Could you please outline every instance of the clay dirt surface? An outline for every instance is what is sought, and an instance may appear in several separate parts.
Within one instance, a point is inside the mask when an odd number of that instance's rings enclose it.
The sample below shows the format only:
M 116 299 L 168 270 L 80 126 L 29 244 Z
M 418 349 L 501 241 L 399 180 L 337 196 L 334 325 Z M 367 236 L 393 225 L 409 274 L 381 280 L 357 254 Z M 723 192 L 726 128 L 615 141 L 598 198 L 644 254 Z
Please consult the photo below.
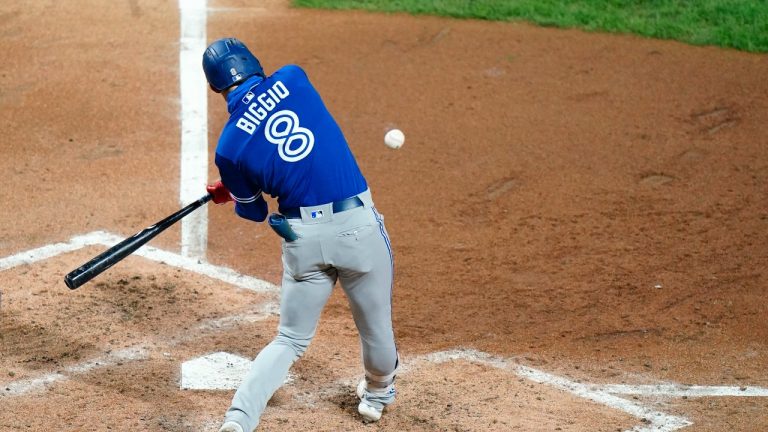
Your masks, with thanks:
M 768 62 L 764 55 L 634 37 L 504 23 L 391 14 L 293 9 L 284 1 L 253 2 L 226 0 L 208 2 L 207 40 L 238 36 L 258 55 L 268 74 L 289 62 L 303 66 L 344 131 L 385 218 L 395 253 L 394 327 L 404 366 L 398 380 L 399 397 L 378 424 L 364 424 L 357 414 L 354 387 L 362 373 L 357 335 L 342 290 L 336 289 L 325 309 L 314 342 L 265 411 L 260 430 L 569 431 L 755 431 L 768 429 L 768 399 L 761 397 L 614 395 L 613 405 L 519 375 L 527 367 L 578 384 L 680 384 L 748 389 L 767 387 L 768 150 L 765 129 L 768 119 Z M 0 122 L 3 132 L 0 259 L 99 230 L 126 237 L 178 209 L 180 160 L 179 13 L 177 2 L 75 0 L 0 3 L 0 29 L 4 59 L 0 68 Z M 227 352 L 251 359 L 275 336 L 277 291 L 255 292 L 163 262 L 131 256 L 75 292 L 64 287 L 63 275 L 105 249 L 93 245 L 35 262 L 0 269 L 0 431 L 217 431 L 234 391 L 181 390 L 180 363 L 211 353 Z M 280 285 L 280 241 L 267 227 L 236 218 L 230 206 L 208 206 L 207 262 Z M 208 93 L 210 161 L 227 111 L 220 96 Z M 625 402 L 690 422 L 664 430 L 655 419 L 616 408 Z M 177 225 L 152 241 L 151 246 L 178 254 L 182 235 Z M 405 146 L 395 151 L 383 146 L 384 132 L 395 127 L 405 131 Z M 209 179 L 218 177 L 211 161 Z

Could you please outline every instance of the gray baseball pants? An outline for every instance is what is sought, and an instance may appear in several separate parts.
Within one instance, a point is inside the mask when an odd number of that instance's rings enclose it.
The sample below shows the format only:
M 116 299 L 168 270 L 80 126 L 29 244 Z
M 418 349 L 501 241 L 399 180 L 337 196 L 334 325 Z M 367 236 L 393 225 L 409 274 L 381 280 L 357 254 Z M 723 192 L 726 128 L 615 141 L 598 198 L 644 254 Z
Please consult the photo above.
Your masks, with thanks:
M 302 218 L 288 220 L 299 238 L 291 243 L 283 241 L 282 254 L 284 271 L 281 291 L 280 320 L 277 337 L 256 356 L 249 372 L 235 394 L 232 403 L 225 416 L 225 421 L 236 421 L 248 432 L 256 428 L 268 401 L 284 381 L 291 366 L 305 352 L 315 333 L 319 318 L 337 280 L 339 280 L 348 300 L 360 337 L 364 368 L 368 380 L 386 385 L 392 381 L 398 361 L 391 318 L 392 302 L 393 264 L 391 247 L 382 217 L 374 208 L 370 191 L 359 194 L 364 206 L 334 214 L 330 205 L 302 208 Z M 323 212 L 321 218 L 311 218 L 319 212 Z

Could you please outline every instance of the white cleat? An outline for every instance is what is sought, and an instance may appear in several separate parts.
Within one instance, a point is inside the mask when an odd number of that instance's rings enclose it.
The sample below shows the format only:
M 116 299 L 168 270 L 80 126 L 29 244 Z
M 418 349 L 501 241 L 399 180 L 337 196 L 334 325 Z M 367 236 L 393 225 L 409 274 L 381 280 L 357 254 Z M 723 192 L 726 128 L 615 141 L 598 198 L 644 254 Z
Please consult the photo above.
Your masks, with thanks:
M 242 426 L 241 426 L 237 423 L 230 421 L 226 421 L 222 426 L 219 431 L 220 432 L 244 432 Z
M 370 422 L 374 422 L 378 421 L 381 417 L 383 412 L 383 408 L 380 410 L 376 408 L 366 404 L 365 402 L 361 401 L 358 406 L 358 410 L 359 414 L 363 417 L 365 421 Z
M 394 383 L 382 389 L 368 389 L 365 378 L 363 378 L 358 385 L 356 391 L 356 395 L 361 401 L 358 406 L 358 412 L 367 422 L 376 422 L 381 418 L 384 407 L 394 402 L 396 394 Z

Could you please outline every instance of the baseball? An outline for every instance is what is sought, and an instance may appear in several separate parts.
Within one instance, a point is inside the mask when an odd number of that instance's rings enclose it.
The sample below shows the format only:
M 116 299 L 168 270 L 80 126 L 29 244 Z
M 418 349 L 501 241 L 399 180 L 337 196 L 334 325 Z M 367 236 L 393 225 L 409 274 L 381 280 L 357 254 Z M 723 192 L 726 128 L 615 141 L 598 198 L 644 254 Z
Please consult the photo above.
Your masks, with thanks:
M 390 129 L 385 135 L 384 139 L 385 145 L 391 148 L 396 149 L 401 147 L 404 143 L 405 138 L 403 132 L 398 129 Z

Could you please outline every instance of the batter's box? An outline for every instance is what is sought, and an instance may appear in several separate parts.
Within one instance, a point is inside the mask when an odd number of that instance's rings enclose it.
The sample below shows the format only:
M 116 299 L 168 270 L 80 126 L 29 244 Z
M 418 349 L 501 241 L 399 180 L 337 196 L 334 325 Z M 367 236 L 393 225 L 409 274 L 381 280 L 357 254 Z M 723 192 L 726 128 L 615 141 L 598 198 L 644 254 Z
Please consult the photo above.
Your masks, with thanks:
M 260 280 L 238 274 L 231 270 L 146 246 L 87 284 L 72 292 L 64 285 L 63 275 L 122 239 L 109 234 L 96 232 L 72 240 L 27 251 L 0 260 L 2 302 L 0 312 L 0 396 L 18 396 L 38 390 L 55 383 L 102 368 L 145 359 L 156 354 L 158 349 L 178 346 L 207 332 L 239 324 L 243 320 L 252 320 L 275 315 L 276 286 Z

